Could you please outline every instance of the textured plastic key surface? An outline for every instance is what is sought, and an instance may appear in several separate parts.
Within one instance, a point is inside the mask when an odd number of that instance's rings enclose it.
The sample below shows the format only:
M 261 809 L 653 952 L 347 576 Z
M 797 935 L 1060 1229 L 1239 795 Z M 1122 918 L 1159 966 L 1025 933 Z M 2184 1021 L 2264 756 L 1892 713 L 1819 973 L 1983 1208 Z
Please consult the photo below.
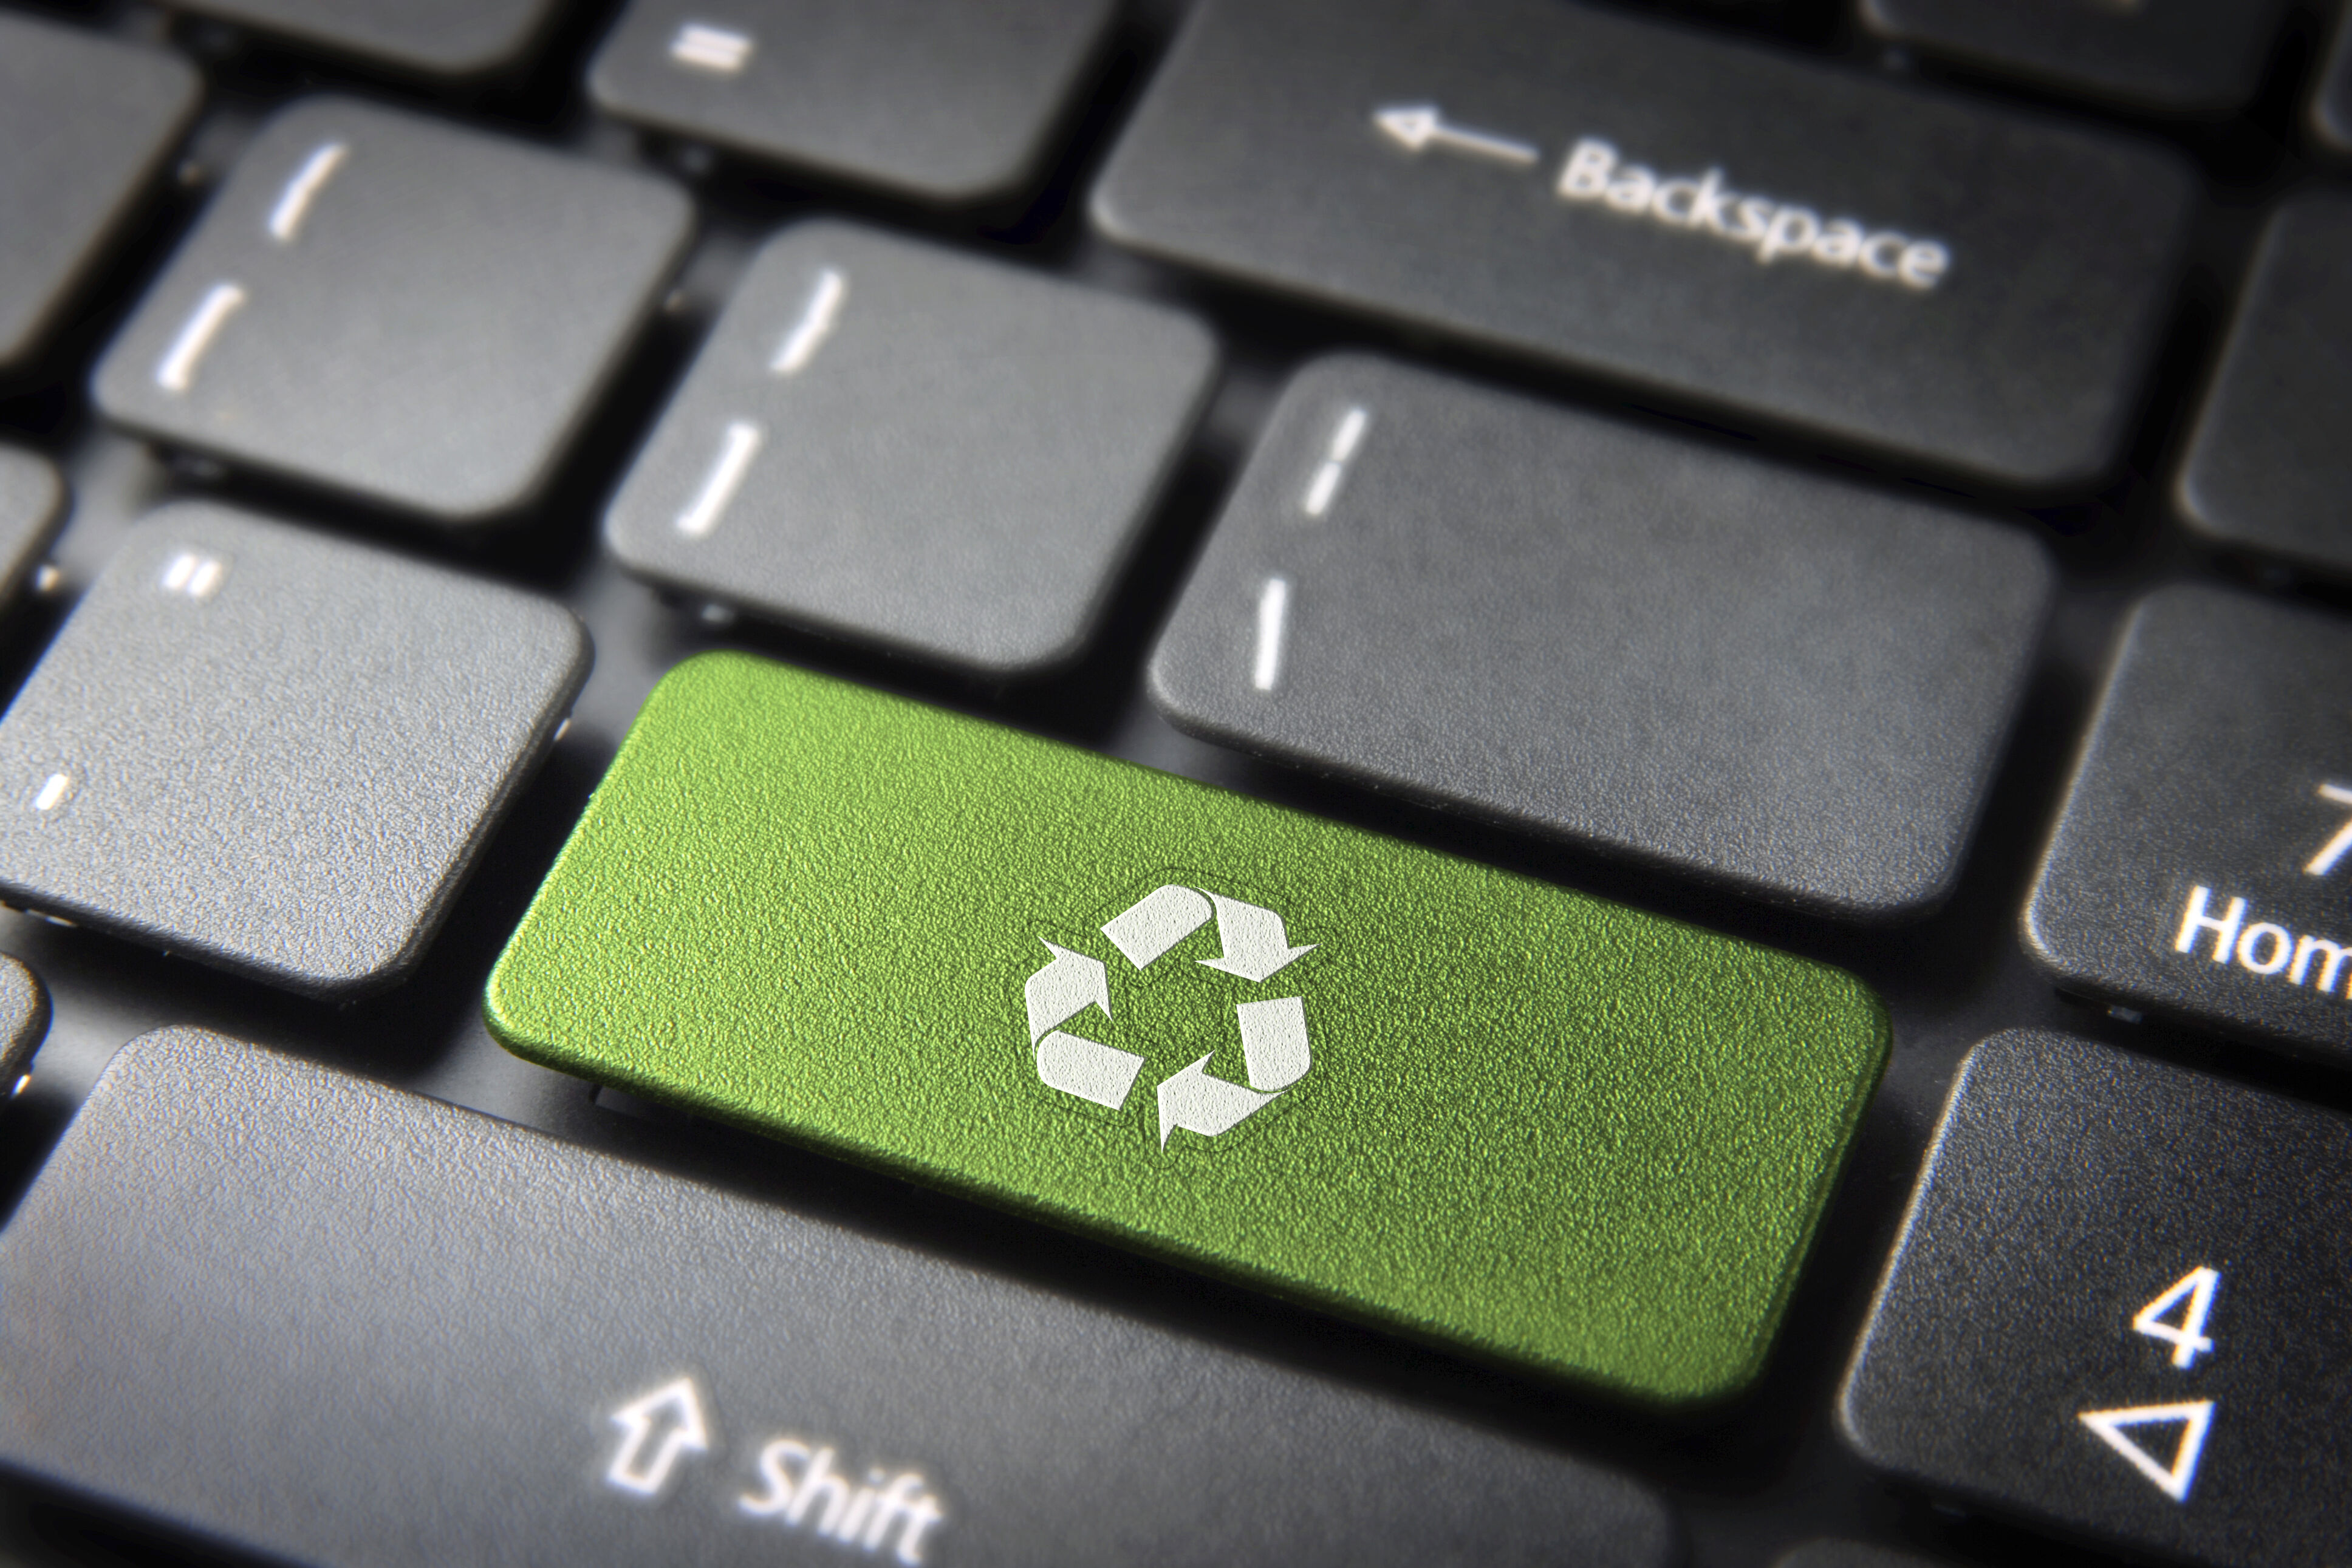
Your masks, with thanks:
M 1584 1465 L 992 1277 L 593 1154 L 488 1118 L 190 1030 L 134 1040 L 109 1069 L 0 1239 L 0 1459 L 274 1557 L 346 1568 L 487 1563 L 1029 1564 L 1448 1561 L 1664 1568 L 1672 1526 L 1646 1493 Z
M 2181 111 L 2224 112 L 2251 97 L 2284 10 L 2282 0 L 1862 0 L 1862 16 L 1873 31 L 1898 42 L 2133 107 Z
M 1754 1375 L 1887 1047 L 1876 998 L 1843 973 L 1129 765 L 743 656 L 705 655 L 657 687 L 490 979 L 491 1027 L 526 1057 L 764 1129 L 1477 1352 L 1664 1401 L 1723 1395 Z
M 1195 10 L 1093 193 L 1095 222 L 1119 241 L 1185 263 L 2019 486 L 2072 484 L 2103 470 L 2114 455 L 2164 315 L 2191 187 L 2185 169 L 2162 151 L 1555 0 L 1207 0 Z
M 31 355 L 86 274 L 105 239 L 120 224 L 196 108 L 200 89 L 194 69 L 172 55 L 12 15 L 0 15 L 0 145 L 8 151 L 0 160 L 0 368 Z
M 1963 1068 L 1842 1398 L 1842 1424 L 1864 1459 L 1932 1487 L 2220 1568 L 2253 1568 L 2339 1561 L 2352 1524 L 2345 1409 L 2352 1406 L 2352 1361 L 2338 1326 L 2352 1307 L 2352 1124 L 2331 1113 L 2055 1033 L 2017 1030 L 1979 1044 Z
M 0 720 L 0 897 L 303 991 L 338 995 L 396 977 L 420 956 L 493 823 L 544 751 L 588 673 L 587 635 L 569 612 L 520 592 L 203 503 L 165 507 L 132 528 Z
M 45 988 L 32 970 L 12 956 L 0 956 L 0 1095 L 9 1094 L 30 1067 L 34 1054 L 47 1035 L 52 1009 Z
M 1937 1568 L 1932 1560 L 1871 1545 L 1843 1541 L 1823 1540 L 1802 1543 L 1777 1559 L 1773 1568 Z
M 66 507 L 67 495 L 61 476 L 45 457 L 21 449 L 0 445 L 0 605 L 11 601 L 54 536 Z
M 2093 996 L 2314 1047 L 2352 1047 L 2352 931 L 2345 889 L 2352 884 L 2352 736 L 2343 716 L 2352 708 L 2352 629 L 2338 619 L 2210 588 L 2170 588 L 2148 597 L 2128 623 L 2025 916 L 2032 952 L 2062 985 Z
M 1930 908 L 1949 892 L 2028 674 L 2054 585 L 2043 551 L 2023 533 L 1381 361 L 1347 358 L 1313 364 L 1293 382 L 1236 489 L 1152 659 L 1152 695 L 1172 720 L 1195 732 L 1846 917 L 1886 917 Z
M 340 99 L 307 99 L 279 111 L 256 137 L 203 218 L 99 364 L 92 394 L 108 417 L 144 434 L 458 526 L 493 517 L 534 499 L 630 340 L 688 233 L 689 205 L 675 187 L 645 175 Z
M 961 204 L 1006 194 L 1034 176 L 1056 121 L 1116 12 L 1116 0 L 735 0 L 718 9 L 696 0 L 635 0 L 595 58 L 589 87 L 600 106 L 619 118 L 934 203 Z
M 801 225 L 762 249 L 615 498 L 605 520 L 611 548 L 629 569 L 687 593 L 1001 674 L 1069 659 L 1096 622 L 1209 385 L 1215 350 L 1205 330 L 1177 312 L 835 222 Z
M 468 77 L 518 63 L 555 7 L 556 0 L 186 0 L 184 9 L 284 36 L 298 41 L 435 76 Z
M 2200 530 L 2223 542 L 2289 557 L 2336 573 L 2352 573 L 2352 523 L 2344 500 L 2352 490 L 2352 196 L 2331 192 L 2297 197 L 2273 214 L 2252 266 L 2233 328 L 2180 476 L 2179 497 L 2184 514 Z

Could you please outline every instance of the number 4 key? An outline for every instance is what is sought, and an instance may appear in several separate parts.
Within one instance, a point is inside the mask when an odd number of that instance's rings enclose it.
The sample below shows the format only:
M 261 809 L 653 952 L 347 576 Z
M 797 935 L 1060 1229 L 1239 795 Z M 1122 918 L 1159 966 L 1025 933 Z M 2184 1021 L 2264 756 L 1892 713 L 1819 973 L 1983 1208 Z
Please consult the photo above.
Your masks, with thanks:
M 2190 1270 L 2140 1309 L 2131 1321 L 2135 1332 L 2173 1345 L 2169 1362 L 2176 1369 L 2189 1370 L 2200 1354 L 2213 1352 L 2215 1343 L 2204 1333 L 2221 1276 L 2210 1267 L 2200 1266 Z M 2179 1309 L 2182 1314 L 2178 1325 L 2164 1321 L 2167 1314 Z

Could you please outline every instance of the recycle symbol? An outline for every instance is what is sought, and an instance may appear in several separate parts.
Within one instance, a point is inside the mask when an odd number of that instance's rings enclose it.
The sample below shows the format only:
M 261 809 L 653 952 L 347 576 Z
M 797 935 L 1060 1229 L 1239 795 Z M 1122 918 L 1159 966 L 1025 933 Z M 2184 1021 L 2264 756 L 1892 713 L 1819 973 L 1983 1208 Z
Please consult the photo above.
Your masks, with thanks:
M 1236 1004 L 1248 1086 L 1211 1076 L 1205 1070 L 1214 1051 L 1204 1053 L 1156 1085 L 1161 1147 L 1177 1129 L 1216 1137 L 1264 1108 L 1306 1075 L 1311 1064 L 1303 999 L 1291 996 Z M 1103 960 L 1045 940 L 1053 960 L 1027 978 L 1024 990 L 1029 1032 L 1041 1081 L 1050 1087 L 1117 1111 L 1126 1104 L 1145 1057 L 1067 1032 L 1061 1027 L 1091 1007 L 1112 1014 L 1108 975 Z M 1315 946 L 1289 946 L 1282 916 L 1270 909 L 1181 884 L 1159 886 L 1100 928 L 1136 971 L 1143 970 L 1214 918 L 1223 951 L 1200 964 L 1253 982 L 1265 982 Z

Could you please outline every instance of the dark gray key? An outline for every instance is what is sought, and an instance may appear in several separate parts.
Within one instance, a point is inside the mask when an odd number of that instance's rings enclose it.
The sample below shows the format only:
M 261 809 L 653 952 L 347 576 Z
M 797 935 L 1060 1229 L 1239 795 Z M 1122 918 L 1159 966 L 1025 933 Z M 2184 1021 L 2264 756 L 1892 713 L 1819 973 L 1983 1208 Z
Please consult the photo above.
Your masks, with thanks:
M 2273 215 L 2255 257 L 2237 318 L 2178 482 L 2179 505 L 2189 522 L 2211 538 L 2339 571 L 2352 571 L 2352 516 L 2345 503 L 2352 489 L 2352 197 L 2332 192 L 2296 197 Z
M 23 361 L 34 351 L 111 233 L 119 226 L 196 109 L 201 87 L 195 71 L 173 56 L 29 18 L 0 14 L 0 146 L 8 150 L 0 160 L 0 368 Z
M 279 112 L 253 141 L 196 230 L 146 296 L 98 368 L 93 394 L 110 418 L 149 435 L 346 491 L 451 525 L 477 522 L 519 507 L 536 497 L 655 297 L 687 235 L 690 211 L 681 193 L 658 180 L 346 100 L 313 98 Z
M 140 522 L 80 602 L 0 723 L 0 897 L 306 992 L 340 995 L 394 978 L 420 956 L 490 829 L 549 744 L 588 673 L 586 632 L 563 609 L 509 589 L 205 504 L 179 504 Z
M 2032 955 L 2064 986 L 2097 998 L 2309 1045 L 2352 1046 L 2352 932 L 2344 890 L 2352 883 L 2352 739 L 2343 717 L 2352 707 L 2352 626 L 2336 618 L 2208 588 L 2172 588 L 2150 596 L 2131 618 L 2025 916 Z
M 622 119 L 928 201 L 958 204 L 1002 195 L 1034 175 L 1055 121 L 1116 11 L 1110 0 L 635 0 L 594 60 L 589 88 L 601 107 Z
M 1966 1061 L 1841 1398 L 1845 1437 L 1867 1462 L 1938 1490 L 2221 1568 L 2336 1562 L 2352 1533 L 2351 1445 L 2343 1414 L 2352 1404 L 2352 1358 L 2339 1327 L 2352 1309 L 2352 1122 L 2300 1104 L 2049 1031 L 2013 1031 L 1985 1041 Z
M 2326 150 L 2340 156 L 2352 155 L 2352 11 L 2340 17 L 2310 106 L 2309 116 L 2312 131 Z
M 605 528 L 613 552 L 633 571 L 698 596 L 1004 674 L 1073 656 L 1107 602 L 1116 569 L 1135 538 L 1207 388 L 1214 357 L 1209 336 L 1188 318 L 1163 308 L 833 222 L 798 227 L 763 248 L 612 506 Z
M 2252 96 L 2284 9 L 2284 0 L 1862 0 L 1865 24 L 1882 37 L 1990 68 L 2131 107 L 2184 112 L 2227 113 Z
M 66 487 L 54 466 L 38 454 L 0 445 L 0 606 L 11 601 L 38 562 L 63 517 L 67 498 Z
M 1291 384 L 1219 524 L 1152 660 L 1151 695 L 1174 723 L 1199 734 L 1843 916 L 1885 917 L 1923 912 L 1948 894 L 2030 665 L 2052 592 L 2052 569 L 2032 538 L 1993 525 L 1374 361 L 1345 357 L 1312 365 Z
M 29 1070 L 35 1053 L 47 1033 L 52 1010 L 45 989 L 33 971 L 13 956 L 0 954 L 0 1098 L 11 1093 Z
M 1814 1541 L 1795 1547 L 1775 1561 L 1774 1568 L 1935 1568 L 1930 1560 L 1872 1545 L 1841 1541 Z
M 457 78 L 486 73 L 519 61 L 555 8 L 554 0 L 179 0 L 182 8 L 424 74 Z
M 0 1456 L 11 1464 L 263 1552 L 320 1564 L 864 1563 L 971 1564 L 1462 1562 L 1653 1568 L 1670 1556 L 1672 1530 L 1658 1505 L 1628 1483 L 1569 1460 L 992 1277 L 565 1145 L 518 1127 L 190 1030 L 146 1036 L 116 1058 L 0 1238 Z
M 1093 194 L 1096 223 L 1124 244 L 1259 283 L 2021 486 L 2077 483 L 2105 467 L 2126 424 L 2165 307 L 2191 185 L 2169 153 L 1749 47 L 1544 0 L 1203 0 L 1138 111 Z

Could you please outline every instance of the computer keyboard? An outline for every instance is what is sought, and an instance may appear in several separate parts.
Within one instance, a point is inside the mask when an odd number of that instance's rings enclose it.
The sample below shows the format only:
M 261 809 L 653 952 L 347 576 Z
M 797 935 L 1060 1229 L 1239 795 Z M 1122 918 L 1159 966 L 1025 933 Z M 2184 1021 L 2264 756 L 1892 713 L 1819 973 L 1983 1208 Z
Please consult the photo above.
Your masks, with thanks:
M 1003 0 L 194 1 L 5 5 L 0 62 L 0 1560 L 35 1563 L 1541 1562 L 1739 1568 L 2166 1561 L 2233 1567 L 2346 1558 L 2346 1211 L 2352 760 L 2343 756 L 2343 436 L 2352 435 L 2340 18 L 2294 0 Z

